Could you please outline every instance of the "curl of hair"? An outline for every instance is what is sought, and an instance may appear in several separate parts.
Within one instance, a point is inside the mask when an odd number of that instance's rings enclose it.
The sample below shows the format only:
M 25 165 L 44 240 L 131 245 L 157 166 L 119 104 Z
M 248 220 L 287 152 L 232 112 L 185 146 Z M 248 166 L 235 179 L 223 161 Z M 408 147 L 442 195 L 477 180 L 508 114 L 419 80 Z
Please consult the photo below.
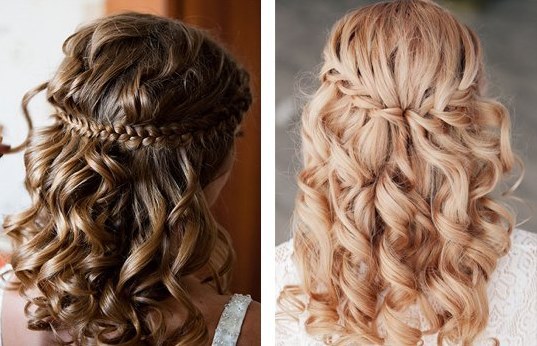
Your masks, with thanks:
M 372 5 L 350 13 L 335 23 L 324 51 L 324 64 L 320 73 L 321 85 L 302 113 L 301 135 L 304 166 L 298 177 L 299 191 L 294 212 L 293 231 L 295 258 L 301 278 L 300 285 L 285 287 L 278 300 L 285 311 L 295 316 L 299 311 L 307 311 L 306 329 L 310 334 L 322 336 L 327 343 L 416 345 L 427 334 L 438 332 L 438 345 L 444 340 L 468 345 L 486 327 L 489 314 L 486 286 L 499 258 L 509 251 L 511 233 L 515 223 L 514 211 L 491 194 L 504 175 L 523 162 L 511 151 L 509 114 L 503 105 L 483 95 L 483 67 L 480 44 L 474 32 L 437 5 L 426 1 L 395 1 Z M 421 331 L 419 321 L 408 320 L 408 307 L 417 303 L 430 328 Z
M 5 217 L 3 228 L 15 243 L 11 266 L 20 282 L 19 292 L 28 300 L 25 311 L 30 330 L 52 330 L 61 344 L 159 345 L 166 344 L 188 345 L 208 343 L 208 331 L 202 315 L 187 292 L 182 277 L 207 270 L 212 274 L 207 278 L 221 294 L 226 291 L 233 257 L 233 252 L 227 232 L 213 220 L 202 189 L 215 178 L 232 149 L 236 130 L 251 102 L 247 72 L 235 62 L 227 52 L 202 31 L 173 20 L 145 14 L 126 13 L 100 19 L 81 28 L 66 40 L 63 46 L 65 57 L 53 78 L 25 95 L 23 102 L 24 113 L 29 121 L 27 106 L 32 96 L 44 89 L 55 110 L 54 123 L 30 132 L 24 157 L 27 173 L 25 185 L 32 199 L 31 207 L 21 213 Z M 186 322 L 176 330 L 168 330 L 164 321 L 170 309 L 165 303 L 171 299 L 185 309 Z M 70 340 L 61 339 L 59 331 L 67 331 Z

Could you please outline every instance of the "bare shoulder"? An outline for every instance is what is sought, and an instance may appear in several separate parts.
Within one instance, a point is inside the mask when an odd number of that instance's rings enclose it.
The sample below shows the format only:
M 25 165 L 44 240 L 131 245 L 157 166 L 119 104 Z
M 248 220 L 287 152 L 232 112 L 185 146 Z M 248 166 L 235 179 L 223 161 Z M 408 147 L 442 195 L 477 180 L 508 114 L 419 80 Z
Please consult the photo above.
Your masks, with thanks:
M 261 345 L 261 304 L 253 300 L 249 305 L 249 306 L 244 319 L 239 338 L 237 342 L 237 346 L 257 345 Z
M 17 289 L 10 288 L 5 290 L 1 307 L 1 318 L 2 344 L 6 346 L 25 345 L 49 345 L 53 343 L 54 339 L 51 333 L 44 331 L 34 331 L 27 328 L 27 318 L 24 312 L 27 300 L 20 296 Z M 14 284 L 17 280 L 13 275 L 9 281 Z

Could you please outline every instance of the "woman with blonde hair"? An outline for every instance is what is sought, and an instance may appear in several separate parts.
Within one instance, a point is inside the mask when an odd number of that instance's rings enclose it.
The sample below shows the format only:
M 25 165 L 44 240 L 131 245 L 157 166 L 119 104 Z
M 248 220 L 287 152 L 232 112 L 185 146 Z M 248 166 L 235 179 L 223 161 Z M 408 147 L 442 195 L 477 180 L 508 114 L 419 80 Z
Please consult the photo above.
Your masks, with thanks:
M 295 205 L 291 240 L 279 246 L 276 253 L 278 311 L 276 332 L 278 345 L 315 345 L 319 344 L 356 345 L 440 345 L 444 344 L 489 345 L 490 340 L 503 345 L 534 345 L 537 334 L 537 235 L 515 228 L 515 211 L 493 194 L 498 182 L 522 162 L 511 150 L 509 114 L 505 106 L 485 95 L 482 51 L 476 34 L 441 7 L 429 1 L 399 0 L 374 4 L 349 13 L 334 24 L 324 51 L 324 63 L 320 72 L 320 86 L 304 109 L 301 119 L 303 167 L 298 177 L 299 190 Z M 522 174 L 508 194 L 520 184 Z
M 27 107 L 31 98 L 43 89 L 54 111 L 52 124 L 31 131 L 25 145 L 12 148 L 1 146 L 2 153 L 15 152 L 25 147 L 26 185 L 32 200 L 31 207 L 17 214 L 6 216 L 3 225 L 6 234 L 12 239 L 14 251 L 4 272 L 8 288 L 1 291 L 1 344 L 6 346 L 63 344 L 94 345 L 259 345 L 259 305 L 245 295 L 227 293 L 234 252 L 228 234 L 213 218 L 209 209 L 229 176 L 235 154 L 235 139 L 241 132 L 241 121 L 251 102 L 248 73 L 218 44 L 201 31 L 178 21 L 145 14 L 127 13 L 100 19 L 82 27 L 64 42 L 65 58 L 52 78 L 25 95 L 22 107 L 31 128 Z

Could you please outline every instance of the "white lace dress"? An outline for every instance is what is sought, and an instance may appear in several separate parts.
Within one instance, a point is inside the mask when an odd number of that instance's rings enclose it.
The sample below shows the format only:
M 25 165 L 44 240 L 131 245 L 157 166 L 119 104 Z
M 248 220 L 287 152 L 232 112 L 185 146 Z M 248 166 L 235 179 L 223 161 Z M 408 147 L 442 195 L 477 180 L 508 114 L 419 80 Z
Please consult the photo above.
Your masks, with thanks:
M 476 339 L 475 346 L 481 346 L 495 345 L 490 339 L 495 336 L 500 341 L 500 345 L 517 346 L 537 346 L 537 234 L 515 228 L 512 235 L 512 244 L 511 251 L 505 256 L 499 259 L 497 268 L 491 277 L 488 288 L 489 306 L 490 315 L 487 329 Z M 281 310 L 277 304 L 276 333 L 276 345 L 324 345 L 321 340 L 315 339 L 306 333 L 303 324 L 305 320 L 307 313 L 300 315 L 297 321 L 280 314 Z M 291 240 L 280 245 L 276 249 L 276 298 L 285 285 L 298 284 L 299 278 L 296 267 L 293 261 L 293 244 Z M 419 320 L 422 326 L 426 326 L 426 322 L 418 308 L 412 308 L 408 311 L 415 316 L 411 318 Z M 423 338 L 423 345 L 428 346 L 437 345 L 436 340 L 437 335 L 430 335 Z
M 216 329 L 212 343 L 212 346 L 235 346 L 238 340 L 243 322 L 248 308 L 252 300 L 250 295 L 234 294 L 230 299 L 225 306 Z M 1 308 L 3 303 L 4 285 L 3 283 L 0 287 L 0 346 L 2 346 L 1 319 Z M 0 275 L 6 273 L 5 280 L 9 281 L 12 267 L 8 264 L 0 268 Z

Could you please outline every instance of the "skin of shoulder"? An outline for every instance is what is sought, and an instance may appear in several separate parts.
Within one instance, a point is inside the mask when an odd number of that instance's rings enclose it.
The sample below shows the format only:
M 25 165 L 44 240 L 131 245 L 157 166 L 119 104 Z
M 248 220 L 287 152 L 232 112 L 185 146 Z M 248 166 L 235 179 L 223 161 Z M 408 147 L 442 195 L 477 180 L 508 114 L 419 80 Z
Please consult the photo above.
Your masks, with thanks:
M 34 331 L 28 330 L 26 318 L 23 312 L 26 300 L 18 294 L 18 290 L 5 290 L 3 305 L 1 310 L 2 316 L 2 332 L 9 328 L 9 332 L 2 333 L 3 344 L 7 346 L 14 345 L 49 345 L 53 343 L 54 339 L 51 333 L 40 331 Z M 191 280 L 189 286 L 194 304 L 200 309 L 206 320 L 210 333 L 211 340 L 225 305 L 232 296 L 215 294 L 214 290 L 206 285 L 196 283 L 196 280 Z M 249 306 L 245 316 L 237 344 L 238 346 L 260 345 L 260 314 L 261 308 L 258 302 L 252 301 Z M 180 314 L 176 316 L 171 317 L 169 322 L 172 327 L 176 327 L 185 322 Z M 14 282 L 19 281 L 13 276 L 10 281 Z
M 237 346 L 261 345 L 261 305 L 256 301 L 252 301 L 249 306 L 245 316 L 239 337 L 237 341 Z
M 2 341 L 4 346 L 17 345 L 49 345 L 53 343 L 53 338 L 51 334 L 46 332 L 29 330 L 27 327 L 27 321 L 23 311 L 27 301 L 19 295 L 17 290 L 10 289 L 5 291 L 3 304 L 1 312 L 2 314 Z M 12 279 L 11 281 L 16 281 L 16 279 Z

